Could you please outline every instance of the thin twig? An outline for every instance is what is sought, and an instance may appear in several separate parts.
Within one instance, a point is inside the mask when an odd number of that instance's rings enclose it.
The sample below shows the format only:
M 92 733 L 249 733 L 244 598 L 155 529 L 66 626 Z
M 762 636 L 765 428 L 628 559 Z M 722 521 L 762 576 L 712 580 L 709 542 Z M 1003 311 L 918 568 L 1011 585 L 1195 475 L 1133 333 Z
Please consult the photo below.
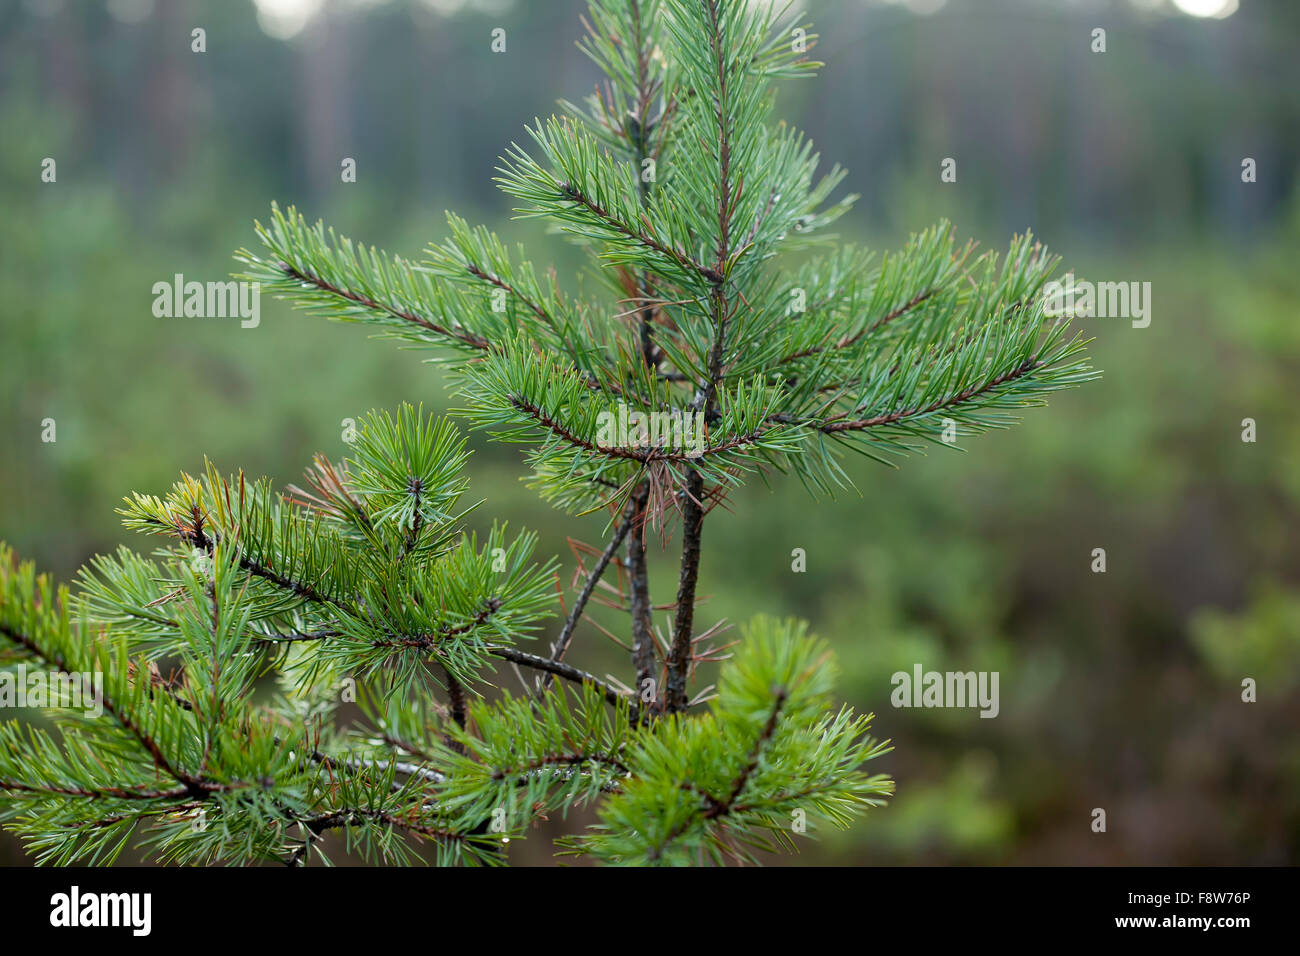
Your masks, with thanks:
M 551 649 L 551 660 L 558 662 L 562 660 L 568 648 L 578 622 L 598 583 L 615 553 L 622 543 L 632 525 L 633 505 L 629 502 L 622 519 L 609 543 L 587 576 L 584 586 L 579 594 L 558 638 Z M 542 678 L 542 690 L 549 689 L 553 682 L 554 675 L 549 673 Z
M 615 705 L 627 697 L 617 692 L 606 683 L 593 675 L 570 665 L 520 651 L 512 647 L 490 647 L 489 652 L 495 656 L 507 661 L 551 673 L 574 682 L 589 684 L 601 690 L 607 702 Z

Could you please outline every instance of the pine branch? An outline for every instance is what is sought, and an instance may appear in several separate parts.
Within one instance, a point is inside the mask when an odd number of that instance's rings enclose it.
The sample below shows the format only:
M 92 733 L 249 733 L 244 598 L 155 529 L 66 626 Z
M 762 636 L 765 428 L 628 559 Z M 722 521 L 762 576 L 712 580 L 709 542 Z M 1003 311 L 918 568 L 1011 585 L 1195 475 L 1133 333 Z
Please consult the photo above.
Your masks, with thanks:
M 446 327 L 416 314 L 334 285 L 324 279 L 309 272 L 298 269 L 288 263 L 280 263 L 280 270 L 289 278 L 341 299 L 358 304 L 371 311 L 410 323 L 436 335 L 445 337 L 479 350 L 492 350 L 492 344 L 480 336 Z
M 714 283 L 722 281 L 723 276 L 717 269 L 698 262 L 682 251 L 668 246 L 648 233 L 621 220 L 575 186 L 564 181 L 558 185 L 560 194 L 591 213 L 599 223 L 612 232 L 641 245 L 677 265 L 682 271 L 697 274 L 709 282 Z
M 676 864 L 752 857 L 749 851 L 793 846 L 789 832 L 790 812 L 799 809 L 843 826 L 855 810 L 871 806 L 893 789 L 888 778 L 864 775 L 858 767 L 889 749 L 865 736 L 869 718 L 856 717 L 846 710 L 828 715 L 826 695 L 834 675 L 834 666 L 821 642 L 808 639 L 802 626 L 758 617 L 748 628 L 733 658 L 723 666 L 717 696 L 706 714 L 667 716 L 633 738 L 623 759 L 630 771 L 618 794 L 610 796 L 601 807 L 601 823 L 584 837 L 566 843 L 572 852 L 593 854 L 605 863 Z
M 178 770 L 164 753 L 158 741 L 144 730 L 128 711 L 105 695 L 99 694 L 99 703 L 136 741 L 150 756 L 155 766 L 183 785 L 187 792 L 194 796 L 212 786 L 196 777 Z M 0 635 L 19 645 L 36 658 L 57 671 L 80 679 L 80 675 L 66 663 L 64 657 L 57 652 L 44 648 L 33 636 L 16 629 L 4 622 L 0 622 Z

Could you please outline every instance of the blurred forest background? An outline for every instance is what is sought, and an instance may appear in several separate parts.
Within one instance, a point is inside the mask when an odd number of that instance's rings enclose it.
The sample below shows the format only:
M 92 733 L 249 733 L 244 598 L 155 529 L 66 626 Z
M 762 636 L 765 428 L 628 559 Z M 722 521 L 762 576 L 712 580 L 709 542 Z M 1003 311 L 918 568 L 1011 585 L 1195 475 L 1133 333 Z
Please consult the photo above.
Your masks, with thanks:
M 1110 318 L 1084 321 L 1103 380 L 1028 413 L 1024 426 L 886 468 L 863 460 L 848 463 L 861 494 L 815 503 L 795 484 L 750 487 L 706 528 L 702 615 L 741 622 L 757 611 L 805 617 L 838 650 L 842 693 L 897 748 L 874 767 L 897 777 L 898 795 L 847 834 L 825 834 L 794 863 L 1296 864 L 1300 859 L 1300 420 L 1295 411 L 1300 368 L 1300 3 L 1275 0 L 808 0 L 826 67 L 816 80 L 784 87 L 778 113 L 806 130 L 864 198 L 837 231 L 885 250 L 942 216 L 990 248 L 1029 226 L 1083 279 L 1152 282 L 1151 327 Z M 582 0 L 4 0 L 0 27 L 0 538 L 65 580 L 90 556 L 128 540 L 113 511 L 129 490 L 157 493 L 210 456 L 222 467 L 295 482 L 315 451 L 342 457 L 341 420 L 411 399 L 442 410 L 452 403 L 426 357 L 263 300 L 260 328 L 241 330 L 237 320 L 155 319 L 152 283 L 225 278 L 274 198 L 351 236 L 412 257 L 443 232 L 446 206 L 528 244 L 532 260 L 573 276 L 573 250 L 531 222 L 511 223 L 509 201 L 490 184 L 497 157 L 530 121 L 590 92 L 596 72 L 576 48 Z M 535 528 L 570 573 L 576 564 L 565 537 L 599 540 L 602 517 L 569 522 L 522 485 L 519 453 L 478 437 L 471 470 L 478 525 L 501 519 Z M 1000 671 L 1001 714 L 891 708 L 891 672 L 925 669 Z M 596 672 L 624 671 L 624 654 L 587 626 L 570 656 Z M 517 862 L 549 861 L 548 832 L 511 848 Z M 656 598 L 671 600 L 673 566 L 654 565 Z M 0 863 L 27 862 L 15 841 L 0 836 Z M 939 182 L 943 158 L 957 158 L 958 183 Z M 356 158 L 357 183 L 340 183 L 341 158 Z M 1259 703 L 1241 702 L 1242 678 L 1258 680 Z M 57 159 L 57 184 L 40 182 L 42 158 Z M 807 549 L 807 574 L 791 573 L 791 549 Z M 1094 807 L 1108 811 L 1108 833 L 1090 831 Z M 1094 27 L 1107 29 L 1107 53 L 1090 52 Z M 1257 160 L 1258 182 L 1242 183 L 1242 158 Z M 494 27 L 507 30 L 505 54 L 488 49 Z M 192 28 L 206 29 L 207 52 L 191 53 Z M 1107 549 L 1107 573 L 1089 571 L 1096 547 Z M 1242 419 L 1257 421 L 1258 442 L 1242 442 Z M 56 419 L 57 442 L 40 441 L 44 418 Z

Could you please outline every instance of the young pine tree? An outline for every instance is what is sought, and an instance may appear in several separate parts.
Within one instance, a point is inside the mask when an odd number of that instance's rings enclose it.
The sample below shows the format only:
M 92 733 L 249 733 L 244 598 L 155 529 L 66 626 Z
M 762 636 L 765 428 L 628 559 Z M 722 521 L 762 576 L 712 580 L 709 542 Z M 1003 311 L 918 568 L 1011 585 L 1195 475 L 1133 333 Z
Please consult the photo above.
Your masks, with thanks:
M 594 803 L 600 822 L 571 838 L 564 849 L 615 864 L 725 862 L 796 844 L 805 822 L 842 825 L 892 791 L 892 782 L 861 767 L 886 749 L 866 735 L 868 719 L 832 705 L 833 662 L 800 623 L 757 618 L 725 656 L 715 692 L 692 686 L 697 663 L 724 657 L 696 616 L 706 518 L 734 487 L 772 470 L 791 473 L 815 493 L 845 485 L 844 452 L 881 459 L 1013 422 L 1012 410 L 1091 377 L 1079 339 L 1045 315 L 1042 288 L 1057 262 L 1026 235 L 1001 259 L 956 246 L 947 223 L 918 234 L 898 254 L 876 258 L 823 232 L 853 201 L 829 202 L 845 173 L 818 174 L 819 158 L 802 134 L 770 119 L 773 82 L 811 74 L 806 26 L 743 0 L 592 0 L 583 48 L 606 75 L 596 94 L 530 130 L 532 146 L 508 149 L 496 179 L 525 217 L 546 218 L 592 256 L 597 292 L 573 295 L 486 231 L 449 215 L 449 236 L 418 264 L 362 247 L 274 206 L 260 253 L 241 251 L 247 278 L 319 315 L 367 324 L 434 355 L 450 375 L 472 426 L 525 446 L 535 488 L 567 514 L 608 513 L 608 542 L 589 567 L 550 646 L 535 644 L 556 604 L 556 564 L 533 559 L 535 537 L 495 527 L 483 541 L 463 532 L 464 438 L 410 406 L 364 419 L 344 463 L 318 457 L 304 485 L 280 494 L 241 475 L 184 476 L 165 497 L 134 495 L 123 510 L 126 526 L 165 541 L 153 559 L 124 550 L 92 561 L 69 591 L 0 552 L 0 632 L 8 659 L 61 676 L 47 703 L 59 732 L 9 722 L 0 735 L 0 815 L 44 862 L 108 862 L 133 841 L 165 861 L 304 863 L 338 845 L 384 861 L 410 862 L 426 844 L 440 863 L 505 861 L 504 843 L 527 835 L 538 816 Z M 627 672 L 602 679 L 569 662 L 587 605 L 604 577 L 627 615 Z M 676 593 L 652 602 L 646 552 L 654 541 L 672 543 L 678 567 Z M 512 665 L 534 674 L 521 695 L 482 692 Z M 345 727 L 338 709 L 355 700 L 363 719 Z M 103 712 L 67 706 L 86 690 Z M 671 605 L 670 627 L 657 626 L 651 608 Z

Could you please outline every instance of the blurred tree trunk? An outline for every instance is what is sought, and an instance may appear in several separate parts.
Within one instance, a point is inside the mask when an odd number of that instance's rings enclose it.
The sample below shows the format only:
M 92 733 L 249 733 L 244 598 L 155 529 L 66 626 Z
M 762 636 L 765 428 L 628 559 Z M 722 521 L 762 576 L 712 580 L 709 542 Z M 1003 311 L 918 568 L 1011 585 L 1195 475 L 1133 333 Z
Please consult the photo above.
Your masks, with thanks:
M 194 131 L 204 126 L 196 114 L 197 101 L 192 73 L 195 62 L 189 58 L 206 55 L 194 53 L 191 48 L 194 17 L 184 17 L 185 12 L 178 3 L 166 3 L 156 8 L 152 31 L 148 37 L 148 60 L 139 71 L 143 96 L 145 119 L 154 146 L 153 153 L 163 167 L 159 172 L 170 177 L 185 168 Z
M 336 2 L 328 1 L 306 27 L 299 49 L 300 79 L 301 91 L 298 114 L 301 125 L 302 168 L 306 176 L 306 185 L 313 198 L 322 198 L 331 185 L 340 181 L 341 163 L 346 156 L 358 160 L 358 176 L 365 175 L 351 137 L 350 63 L 344 18 Z
M 65 112 L 71 122 L 77 147 L 88 147 L 92 103 L 87 67 L 90 61 L 85 38 L 84 17 L 75 11 L 66 8 L 58 15 L 50 18 L 45 24 L 44 34 L 45 50 L 45 80 L 54 100 Z

